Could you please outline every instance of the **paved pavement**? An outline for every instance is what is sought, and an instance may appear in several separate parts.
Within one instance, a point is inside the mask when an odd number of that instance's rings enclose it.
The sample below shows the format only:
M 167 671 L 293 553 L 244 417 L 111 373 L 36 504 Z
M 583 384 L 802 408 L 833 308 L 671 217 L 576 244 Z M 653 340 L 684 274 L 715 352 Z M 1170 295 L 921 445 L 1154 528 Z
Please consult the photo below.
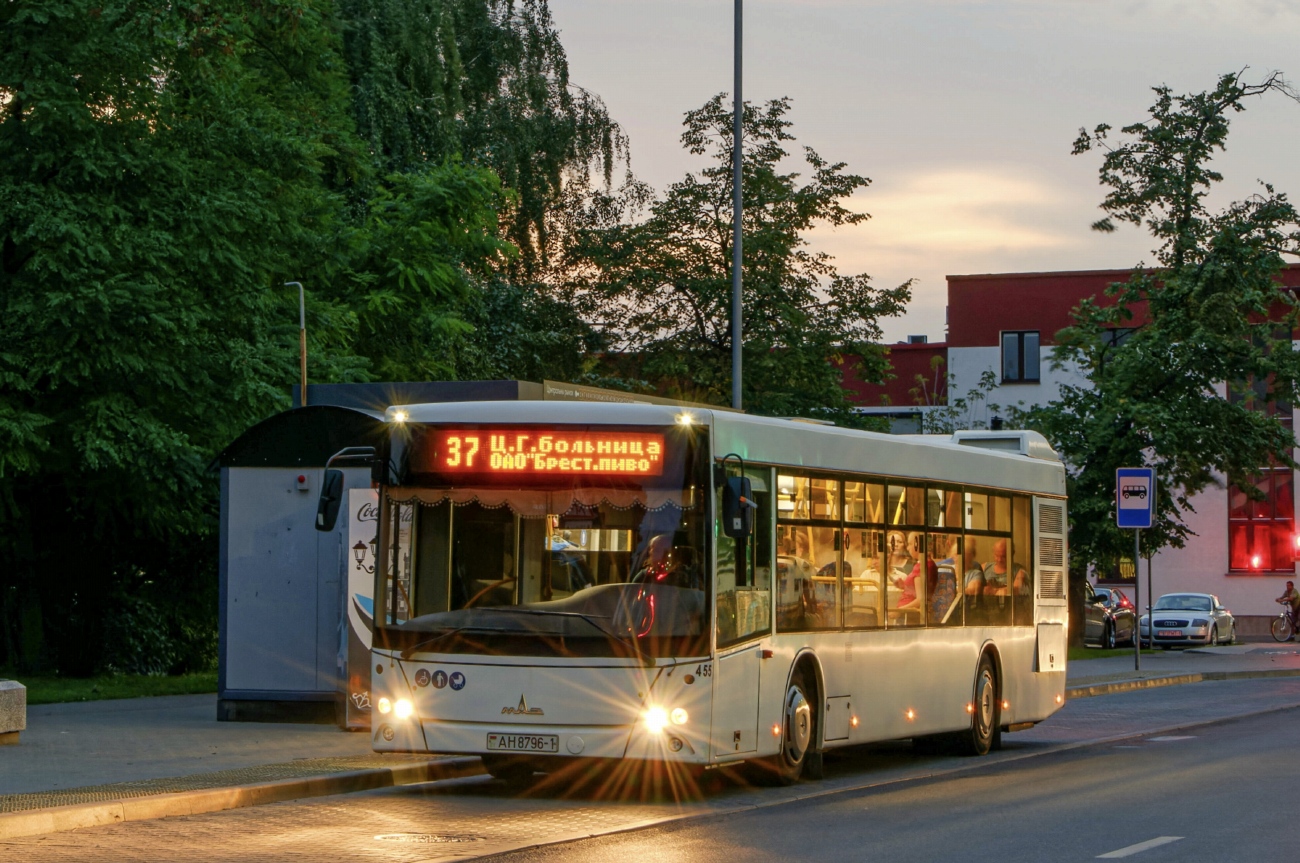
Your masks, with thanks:
M 1157 688 L 1072 701 L 1048 723 L 1004 738 L 1004 749 L 985 758 L 916 754 L 907 744 L 891 743 L 837 751 L 827 758 L 827 778 L 786 788 L 754 788 L 718 772 L 706 774 L 697 786 L 687 777 L 673 790 L 621 772 L 542 780 L 536 788 L 519 790 L 483 776 L 374 791 L 21 838 L 0 838 L 0 859 L 81 863 L 166 860 L 259 863 L 450 861 L 571 842 L 676 822 L 684 828 L 764 822 L 788 816 L 792 809 L 821 801 L 844 807 L 855 793 L 869 790 L 926 796 L 916 783 L 968 789 L 997 773 L 996 786 L 1032 794 L 1047 787 L 1033 778 L 1034 772 L 1052 774 L 1063 758 L 1080 756 L 1078 776 L 1095 794 L 1082 814 L 1121 821 L 1132 809 L 1128 787 L 1111 783 L 1109 774 L 1091 769 L 1092 759 L 1117 747 L 1170 745 L 1210 731 L 1185 729 L 1189 714 L 1208 719 L 1271 711 L 1289 728 L 1300 713 L 1300 678 L 1276 680 L 1249 679 Z M 636 855 L 616 853 L 589 859 L 644 859 L 646 852 L 664 861 L 695 859 L 691 849 L 653 832 Z M 1214 783 L 1182 784 L 1182 776 L 1159 776 L 1159 793 L 1189 787 L 1204 807 L 1215 809 Z M 1147 831 L 1098 847 L 1106 851 L 1155 834 Z M 958 845 L 924 859 L 967 859 Z M 1052 848 L 1038 848 L 1032 859 L 1058 859 Z M 879 837 L 862 842 L 848 857 L 859 858 Z M 551 850 L 544 859 L 567 859 L 568 846 Z M 1050 838 L 1058 821 L 1034 822 Z M 1244 719 L 1224 727 L 1227 735 L 1242 733 Z M 1230 794 L 1237 786 L 1231 777 L 1217 786 Z M 918 798 L 908 805 L 924 811 L 927 801 Z M 1277 738 L 1269 747 L 1290 745 L 1290 739 Z M 834 823 L 817 818 L 815 830 Z M 868 817 L 848 805 L 854 817 Z M 1208 824 L 1214 817 L 1198 813 Z
M 368 734 L 343 732 L 329 726 L 216 722 L 216 696 L 202 695 L 37 706 L 29 709 L 28 726 L 18 746 L 0 747 L 0 836 L 6 836 L 5 813 L 34 812 L 156 796 L 180 797 L 184 807 L 173 811 L 159 803 L 152 815 L 209 811 L 268 800 L 281 800 L 420 781 L 438 776 L 461 776 L 479 769 L 461 762 L 447 767 L 426 756 L 378 756 L 370 751 Z M 1135 671 L 1131 654 L 1070 663 L 1067 677 L 1076 701 L 1047 723 L 1008 739 L 1059 744 L 1078 736 L 1084 723 L 1095 738 L 1097 724 L 1115 721 L 1106 711 L 1123 707 L 1126 688 L 1250 676 L 1300 676 L 1300 649 L 1291 644 L 1249 644 L 1142 655 L 1142 671 Z M 245 794 L 241 803 L 225 797 L 200 806 L 192 796 L 202 790 L 263 787 L 261 794 Z M 89 821 L 68 820 L 67 827 L 129 819 L 120 809 L 91 812 Z M 1289 692 L 1293 682 L 1300 703 L 1299 679 L 1251 689 L 1261 700 Z M 1188 691 L 1188 705 L 1210 719 L 1220 714 L 1206 708 L 1203 698 Z M 1229 716 L 1243 713 L 1242 703 L 1217 701 Z M 60 828 L 27 823 L 26 834 Z M 1077 699 L 1085 695 L 1107 695 L 1102 699 Z

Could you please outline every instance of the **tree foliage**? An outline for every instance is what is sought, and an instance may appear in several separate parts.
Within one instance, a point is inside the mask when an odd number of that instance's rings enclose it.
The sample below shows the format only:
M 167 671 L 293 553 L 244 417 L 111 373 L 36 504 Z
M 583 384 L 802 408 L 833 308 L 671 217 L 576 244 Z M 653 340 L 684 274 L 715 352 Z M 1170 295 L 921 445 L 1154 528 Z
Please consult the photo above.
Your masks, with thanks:
M 321 178 L 360 171 L 345 111 L 345 82 L 328 63 L 337 39 L 325 14 L 308 3 L 212 1 L 173 7 L 138 2 L 9 2 L 0 9 L 0 313 L 6 324 L 0 363 L 0 539 L 6 563 L 0 595 L 0 653 L 21 654 L 29 664 L 51 657 L 67 670 L 87 670 L 99 661 L 103 620 L 125 595 L 169 594 L 175 586 L 157 584 L 163 573 L 196 586 L 212 574 L 216 556 L 193 551 L 214 541 L 215 485 L 204 468 L 215 450 L 268 412 L 294 378 L 296 297 L 277 285 L 296 267 L 294 251 L 322 248 L 337 207 Z M 323 340 L 342 338 L 329 315 L 312 321 Z M 322 373 L 347 375 L 348 362 Z M 200 604 L 205 590 L 187 592 Z
M 899 314 L 910 297 L 910 284 L 877 290 L 866 275 L 841 276 L 829 255 L 808 249 L 807 233 L 816 225 L 856 225 L 869 217 L 844 206 L 847 199 L 870 181 L 820 157 L 810 146 L 802 149 L 808 177 L 784 169 L 791 141 L 788 98 L 744 108 L 744 406 L 754 412 L 781 415 L 829 416 L 852 422 L 839 369 L 827 360 L 860 355 L 863 380 L 879 380 L 886 370 L 878 318 Z M 688 174 L 655 200 L 644 187 L 631 186 L 620 196 L 604 196 L 587 209 L 587 222 L 576 231 L 565 261 L 569 289 L 586 300 L 584 307 L 616 349 L 632 359 L 638 373 L 665 391 L 719 404 L 729 403 L 731 385 L 732 163 L 732 114 L 720 94 L 686 115 L 681 142 L 690 154 L 708 160 L 700 172 Z M 648 217 L 634 222 L 638 206 L 648 201 Z
M 1028 411 L 1024 419 L 1045 434 L 1070 465 L 1071 553 L 1077 564 L 1107 566 L 1132 550 L 1132 536 L 1114 526 L 1114 479 L 1117 466 L 1154 466 L 1158 481 L 1157 524 L 1144 534 L 1144 550 L 1183 545 L 1191 531 L 1184 520 L 1196 493 L 1226 480 L 1251 489 L 1250 478 L 1269 464 L 1292 465 L 1293 434 L 1263 408 L 1272 401 L 1290 411 L 1300 379 L 1300 358 L 1290 342 L 1297 315 L 1291 296 L 1277 286 L 1285 255 L 1300 252 L 1300 219 L 1285 195 L 1264 184 L 1258 194 L 1214 212 L 1206 198 L 1222 176 L 1211 167 L 1214 155 L 1225 150 L 1231 116 L 1245 110 L 1247 99 L 1269 93 L 1291 94 L 1276 74 L 1255 85 L 1237 75 L 1224 75 L 1213 90 L 1179 97 L 1159 86 L 1148 120 L 1124 127 L 1117 142 L 1106 124 L 1079 134 L 1074 153 L 1104 151 L 1100 180 L 1108 190 L 1101 206 L 1107 216 L 1093 227 L 1108 232 L 1119 222 L 1145 227 L 1155 241 L 1155 269 L 1137 269 L 1129 281 L 1109 287 L 1103 300 L 1083 302 L 1075 311 L 1075 324 L 1058 334 L 1054 362 L 1078 369 L 1088 385 L 1064 385 L 1056 402 Z
M 312 0 L 201 0 L 173 7 L 129 0 L 14 0 L 0 5 L 0 308 L 7 338 L 0 348 L 0 560 L 0 663 L 51 664 L 67 672 L 136 667 L 139 628 L 171 667 L 211 662 L 215 599 L 217 483 L 206 467 L 214 454 L 249 426 L 284 406 L 297 372 L 297 298 L 284 281 L 306 283 L 311 380 L 495 377 L 552 368 L 582 374 L 582 348 L 597 346 L 569 306 L 536 290 L 531 281 L 553 242 L 548 224 L 588 187 L 590 170 L 611 171 L 626 144 L 597 98 L 573 88 L 545 0 L 423 0 L 413 3 Z
M 545 0 L 340 0 L 347 64 L 353 88 L 352 106 L 358 130 L 381 173 L 401 172 L 454 157 L 493 169 L 513 198 L 505 212 L 505 236 L 521 251 L 510 267 L 516 278 L 530 278 L 545 268 L 557 242 L 552 233 L 553 222 L 563 219 L 567 192 L 587 189 L 592 170 L 609 183 L 619 162 L 627 163 L 627 140 L 599 97 L 570 82 L 567 58 Z

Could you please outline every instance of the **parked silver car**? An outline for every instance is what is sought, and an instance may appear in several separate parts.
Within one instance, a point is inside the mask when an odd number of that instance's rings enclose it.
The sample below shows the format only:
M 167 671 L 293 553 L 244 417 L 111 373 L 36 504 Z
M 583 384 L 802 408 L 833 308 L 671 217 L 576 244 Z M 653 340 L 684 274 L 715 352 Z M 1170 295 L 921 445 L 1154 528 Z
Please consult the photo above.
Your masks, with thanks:
M 1214 595 L 1201 593 L 1175 593 L 1161 596 L 1150 613 L 1140 617 L 1140 638 L 1144 647 L 1152 644 L 1150 620 L 1154 616 L 1154 645 L 1162 648 L 1198 646 L 1233 643 L 1236 638 L 1235 622 L 1231 614 Z

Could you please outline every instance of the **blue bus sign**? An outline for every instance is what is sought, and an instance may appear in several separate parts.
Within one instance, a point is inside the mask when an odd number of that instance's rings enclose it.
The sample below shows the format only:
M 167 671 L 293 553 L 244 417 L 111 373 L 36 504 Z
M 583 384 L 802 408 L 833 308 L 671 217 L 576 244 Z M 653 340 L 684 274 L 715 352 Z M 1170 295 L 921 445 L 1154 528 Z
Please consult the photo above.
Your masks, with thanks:
M 1155 483 L 1154 470 L 1150 468 L 1119 468 L 1116 472 L 1116 504 L 1117 526 L 1121 528 L 1134 529 L 1149 529 L 1153 522 L 1155 503 Z

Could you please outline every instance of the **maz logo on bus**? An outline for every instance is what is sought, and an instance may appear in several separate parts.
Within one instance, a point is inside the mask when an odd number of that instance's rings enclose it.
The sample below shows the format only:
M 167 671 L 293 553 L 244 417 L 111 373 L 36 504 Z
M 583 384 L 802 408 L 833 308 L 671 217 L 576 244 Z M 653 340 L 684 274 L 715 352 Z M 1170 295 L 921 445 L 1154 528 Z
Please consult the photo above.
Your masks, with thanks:
M 594 432 L 531 430 L 487 430 L 441 430 L 434 435 L 437 471 L 445 473 L 516 474 L 614 474 L 638 476 L 662 476 L 665 439 L 664 434 L 633 432 Z

